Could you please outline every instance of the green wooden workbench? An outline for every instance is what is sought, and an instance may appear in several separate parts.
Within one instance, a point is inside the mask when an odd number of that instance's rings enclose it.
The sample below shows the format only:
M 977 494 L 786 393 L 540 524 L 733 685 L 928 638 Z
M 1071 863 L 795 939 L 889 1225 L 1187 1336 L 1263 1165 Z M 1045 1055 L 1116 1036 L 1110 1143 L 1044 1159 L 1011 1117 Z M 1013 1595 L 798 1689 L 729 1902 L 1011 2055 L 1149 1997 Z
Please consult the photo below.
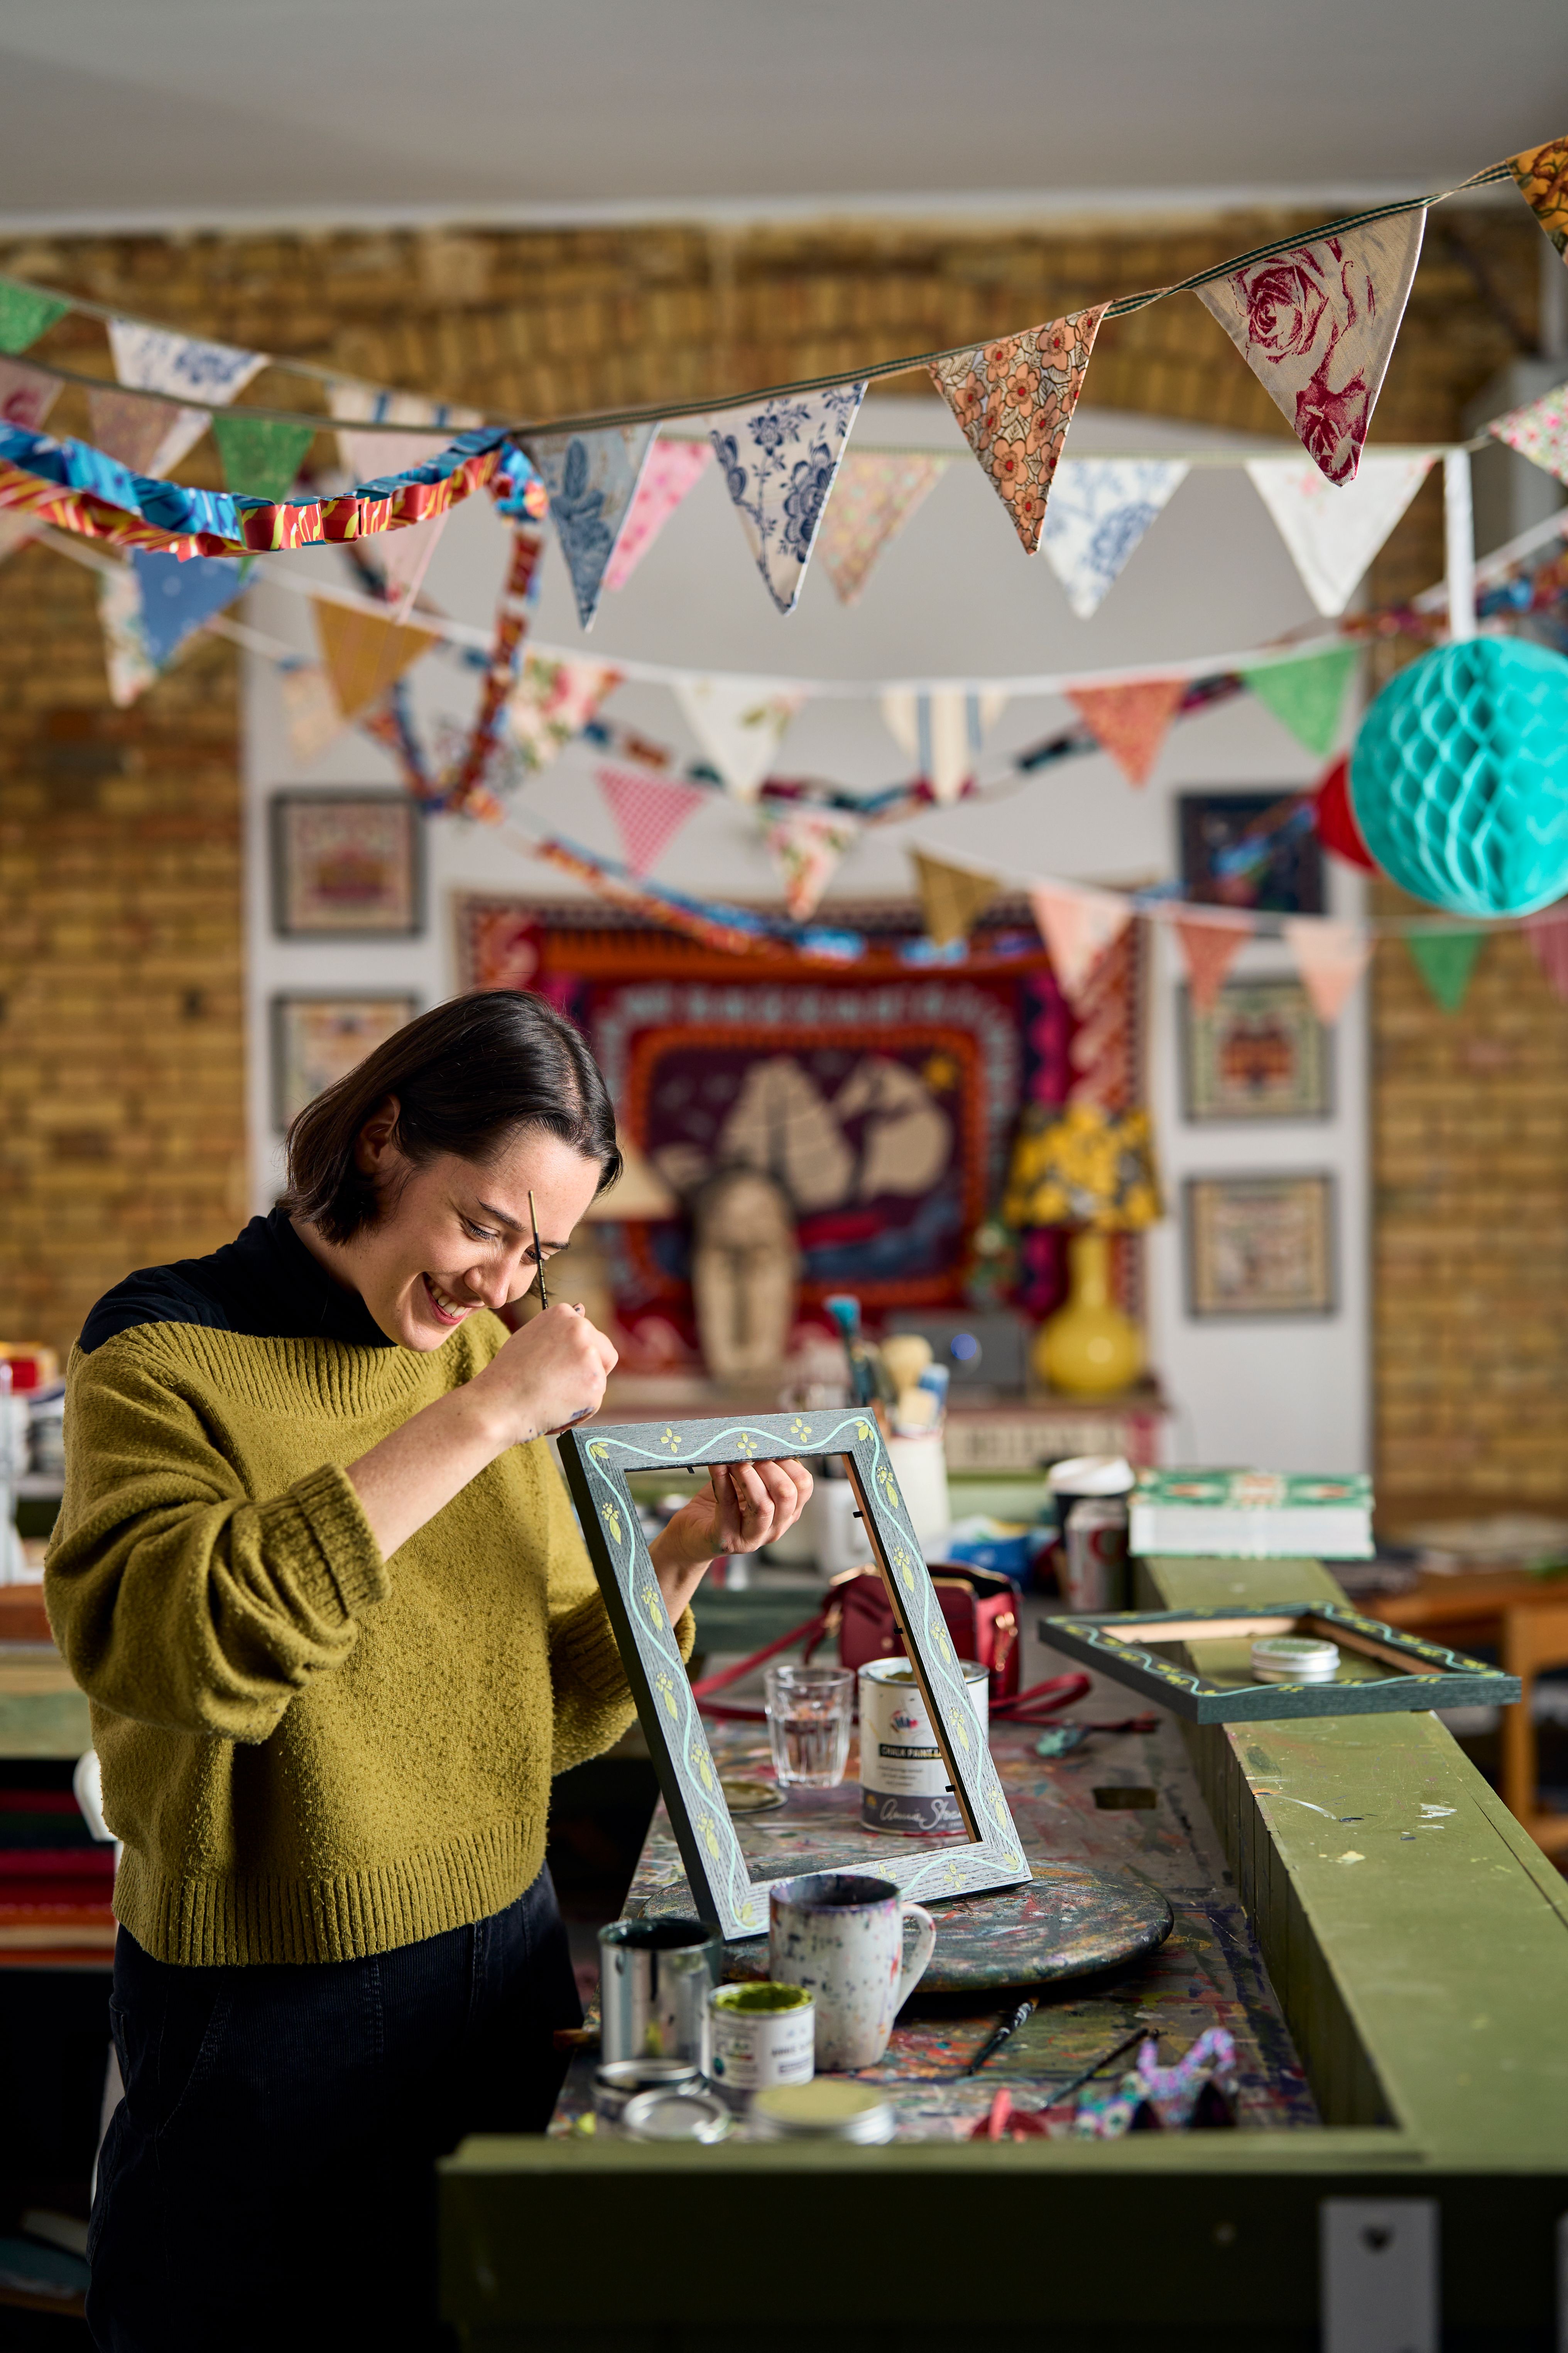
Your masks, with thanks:
M 736 2145 L 675 2150 L 610 2141 L 471 2139 L 442 2168 L 446 2310 L 472 2353 L 704 2353 L 810 2343 L 826 2353 L 943 2353 L 1012 2339 L 1062 2353 L 1229 2348 L 1239 2353 L 1305 2353 L 1320 2345 L 1320 2227 L 1325 2200 L 1431 2201 L 1437 2213 L 1446 2353 L 1549 2353 L 1556 2345 L 1556 2226 L 1568 2207 L 1568 1890 L 1433 1716 L 1415 1714 L 1189 1729 L 1196 1772 L 1324 2120 L 1322 2129 L 987 2145 L 924 2140 L 874 2149 Z M 1338 1597 L 1339 1588 L 1318 1564 L 1163 1560 L 1142 1565 L 1141 1602 L 1172 1608 Z

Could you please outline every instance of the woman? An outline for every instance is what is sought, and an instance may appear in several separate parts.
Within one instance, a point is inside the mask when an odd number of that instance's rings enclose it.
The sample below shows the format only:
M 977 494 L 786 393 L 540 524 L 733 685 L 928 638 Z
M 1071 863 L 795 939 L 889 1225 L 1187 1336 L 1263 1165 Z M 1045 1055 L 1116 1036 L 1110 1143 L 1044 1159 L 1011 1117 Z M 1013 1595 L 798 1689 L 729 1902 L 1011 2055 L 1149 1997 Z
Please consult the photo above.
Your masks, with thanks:
M 595 1410 L 616 1351 L 577 1309 L 556 1303 L 510 1336 L 498 1314 L 532 1278 L 529 1192 L 547 1257 L 621 1169 L 605 1085 L 578 1032 L 539 998 L 500 992 L 458 998 L 414 1022 L 306 1109 L 289 1134 L 289 1187 L 280 1206 L 214 1255 L 132 1275 L 92 1310 L 68 1375 L 67 1492 L 46 1576 L 50 1622 L 91 1707 L 107 1820 L 121 1841 L 111 2018 L 125 2091 L 102 2149 L 89 2240 L 94 2341 L 119 2353 L 290 2343 L 423 2344 L 434 2322 L 433 2158 L 468 2129 L 541 2129 L 560 2083 L 552 2034 L 581 2017 L 543 1857 L 551 1776 L 611 1746 L 635 1715 L 609 1624 L 545 1435 Z M 689 1601 L 714 1554 L 754 1550 L 795 1521 L 811 1482 L 796 1462 L 719 1470 L 652 1546 L 653 1564 L 684 1653 L 693 1640 Z

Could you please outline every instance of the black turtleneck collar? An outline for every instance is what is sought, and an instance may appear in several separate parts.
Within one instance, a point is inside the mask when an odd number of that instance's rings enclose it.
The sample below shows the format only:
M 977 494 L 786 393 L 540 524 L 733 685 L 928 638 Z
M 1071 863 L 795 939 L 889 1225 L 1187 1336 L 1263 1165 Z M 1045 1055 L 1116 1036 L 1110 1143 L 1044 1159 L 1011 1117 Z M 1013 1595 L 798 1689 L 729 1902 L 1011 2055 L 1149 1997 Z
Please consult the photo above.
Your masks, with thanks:
M 336 1282 L 300 1240 L 285 1210 L 276 1207 L 268 1216 L 254 1218 L 237 1239 L 208 1256 L 134 1272 L 103 1296 L 89 1313 L 79 1343 L 88 1354 L 122 1331 L 153 1323 L 181 1323 L 260 1337 L 325 1339 L 353 1346 L 385 1348 L 395 1345 L 375 1324 L 360 1295 Z

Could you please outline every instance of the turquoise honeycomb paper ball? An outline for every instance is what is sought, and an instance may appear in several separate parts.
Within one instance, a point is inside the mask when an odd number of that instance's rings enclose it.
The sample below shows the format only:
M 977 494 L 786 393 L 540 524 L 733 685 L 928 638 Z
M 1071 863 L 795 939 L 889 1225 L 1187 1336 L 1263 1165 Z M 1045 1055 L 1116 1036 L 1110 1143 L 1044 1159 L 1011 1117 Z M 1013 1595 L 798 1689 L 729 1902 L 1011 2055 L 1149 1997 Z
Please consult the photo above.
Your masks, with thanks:
M 1369 851 L 1386 874 L 1416 898 L 1456 913 L 1486 917 L 1527 914 L 1568 892 L 1568 658 L 1517 638 L 1475 638 L 1439 647 L 1400 672 L 1373 702 L 1355 744 L 1351 774 L 1351 800 Z

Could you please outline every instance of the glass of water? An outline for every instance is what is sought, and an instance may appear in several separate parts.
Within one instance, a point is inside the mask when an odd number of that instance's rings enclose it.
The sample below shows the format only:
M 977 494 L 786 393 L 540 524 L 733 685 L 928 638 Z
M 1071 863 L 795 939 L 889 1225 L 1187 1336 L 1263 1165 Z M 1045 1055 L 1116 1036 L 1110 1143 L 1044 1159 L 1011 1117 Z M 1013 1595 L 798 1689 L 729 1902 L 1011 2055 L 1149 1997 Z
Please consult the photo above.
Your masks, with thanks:
M 856 1681 L 852 1671 L 831 1667 L 792 1664 L 772 1666 L 766 1672 L 766 1711 L 772 1756 L 780 1787 L 831 1788 L 842 1781 L 847 1757 Z

